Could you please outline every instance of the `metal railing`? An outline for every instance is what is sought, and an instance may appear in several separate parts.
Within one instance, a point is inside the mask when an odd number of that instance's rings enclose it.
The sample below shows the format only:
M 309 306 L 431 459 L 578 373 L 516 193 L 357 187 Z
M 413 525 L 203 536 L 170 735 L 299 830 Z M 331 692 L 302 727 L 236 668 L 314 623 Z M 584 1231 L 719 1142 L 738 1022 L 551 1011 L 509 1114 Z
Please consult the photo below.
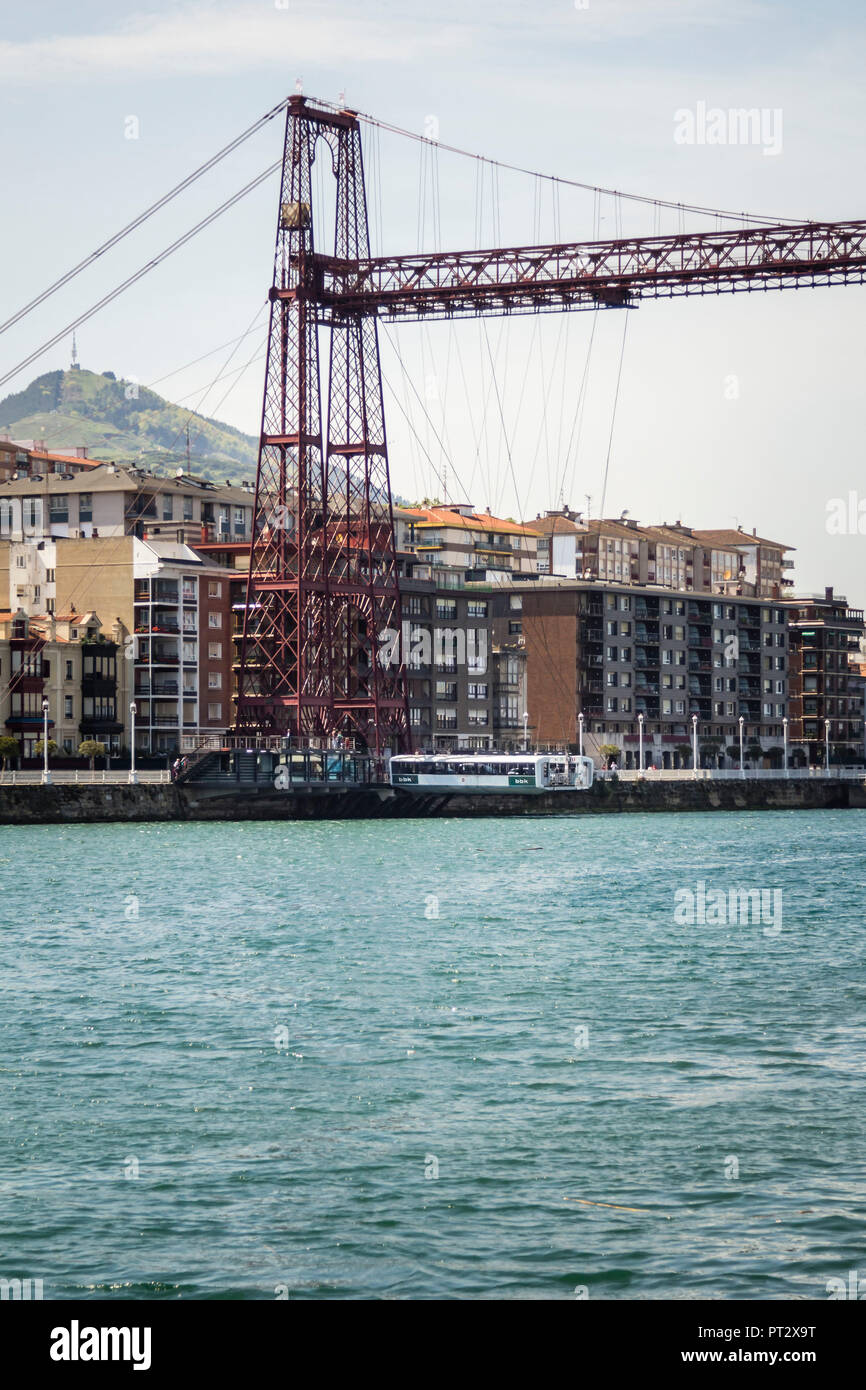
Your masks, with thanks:
M 129 783 L 129 771 L 124 769 L 107 771 L 101 770 L 74 769 L 50 771 L 51 783 L 57 785 L 120 785 Z M 0 772 L 0 786 L 30 786 L 42 784 L 42 772 L 34 770 Z M 138 783 L 164 784 L 170 782 L 170 773 L 166 770 L 144 770 L 135 772 Z
M 649 781 L 732 780 L 838 780 L 866 782 L 866 767 L 831 767 L 828 771 L 823 768 L 808 768 L 772 769 L 703 769 L 655 769 L 651 771 L 648 765 L 642 774 L 636 769 L 610 771 L 606 770 L 596 770 L 595 775 L 598 779 L 630 781 L 642 779 Z

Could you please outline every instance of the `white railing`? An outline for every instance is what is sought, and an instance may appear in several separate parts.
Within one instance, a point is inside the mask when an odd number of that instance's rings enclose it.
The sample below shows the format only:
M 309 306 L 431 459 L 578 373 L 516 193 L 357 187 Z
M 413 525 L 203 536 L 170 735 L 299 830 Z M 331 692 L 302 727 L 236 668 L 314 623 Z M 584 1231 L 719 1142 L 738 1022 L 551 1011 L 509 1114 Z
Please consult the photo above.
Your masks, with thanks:
M 595 777 L 604 780 L 618 779 L 624 781 L 634 781 L 642 778 L 648 781 L 733 780 L 829 780 L 866 781 L 866 767 L 831 767 L 828 772 L 823 768 L 788 769 L 787 774 L 784 769 L 746 769 L 742 772 L 738 769 L 700 769 L 696 772 L 692 769 L 646 769 L 643 775 L 636 770 L 619 770 L 615 772 L 596 770 Z
M 77 770 L 51 770 L 50 775 L 52 784 L 61 785 L 119 785 L 129 783 L 129 770 Z M 42 784 L 42 772 L 36 770 L 14 771 L 0 772 L 0 786 L 30 786 Z M 170 773 L 166 770 L 142 770 L 136 772 L 136 780 L 140 783 L 163 784 L 170 782 Z

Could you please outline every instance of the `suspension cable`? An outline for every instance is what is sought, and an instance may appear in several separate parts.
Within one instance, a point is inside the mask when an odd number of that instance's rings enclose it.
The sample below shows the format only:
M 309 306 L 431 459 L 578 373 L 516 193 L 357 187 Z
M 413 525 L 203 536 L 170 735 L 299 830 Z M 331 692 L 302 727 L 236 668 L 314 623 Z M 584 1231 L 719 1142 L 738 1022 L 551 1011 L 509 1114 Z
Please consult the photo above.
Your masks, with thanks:
M 287 97 L 264 115 L 135 218 L 0 325 L 0 335 L 15 324 L 122 240 L 218 164 L 283 110 L 289 102 Z
M 281 159 L 272 164 L 167 247 L 147 262 L 120 284 L 68 324 L 4 375 L 0 377 L 0 387 L 30 365 L 53 346 L 111 302 L 169 256 L 184 245 L 272 175 L 283 164 Z

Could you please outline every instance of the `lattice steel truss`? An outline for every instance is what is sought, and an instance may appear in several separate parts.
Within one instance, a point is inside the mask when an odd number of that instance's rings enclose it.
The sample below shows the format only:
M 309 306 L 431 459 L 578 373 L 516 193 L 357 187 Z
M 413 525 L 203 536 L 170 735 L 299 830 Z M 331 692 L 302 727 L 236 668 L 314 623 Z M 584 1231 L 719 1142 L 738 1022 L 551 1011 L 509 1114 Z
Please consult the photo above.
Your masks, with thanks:
M 314 249 L 312 169 L 319 141 L 323 141 L 336 179 L 335 259 L 356 261 L 370 257 L 369 236 L 359 122 L 352 113 L 320 109 L 299 96 L 290 99 L 286 128 L 260 446 L 254 509 L 254 529 L 242 635 L 238 698 L 238 725 L 305 738 L 329 738 L 339 733 L 355 736 L 376 752 L 403 747 L 408 737 L 408 710 L 401 640 L 401 613 L 376 320 L 364 312 L 349 313 L 330 325 L 327 430 L 323 445 L 318 330 L 322 315 L 321 286 Z

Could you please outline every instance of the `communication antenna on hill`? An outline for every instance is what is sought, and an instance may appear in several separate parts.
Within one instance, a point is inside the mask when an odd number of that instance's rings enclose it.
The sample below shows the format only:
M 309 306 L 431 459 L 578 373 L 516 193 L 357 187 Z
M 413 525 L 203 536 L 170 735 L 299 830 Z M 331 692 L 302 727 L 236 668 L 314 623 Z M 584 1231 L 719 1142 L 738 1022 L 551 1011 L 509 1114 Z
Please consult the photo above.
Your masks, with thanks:
M 75 332 L 73 330 L 72 346 L 72 350 L 70 370 L 80 370 L 80 365 L 78 355 Z
M 187 420 L 186 429 L 186 447 L 187 469 L 187 473 L 191 472 L 190 465 L 190 445 L 189 424 Z

